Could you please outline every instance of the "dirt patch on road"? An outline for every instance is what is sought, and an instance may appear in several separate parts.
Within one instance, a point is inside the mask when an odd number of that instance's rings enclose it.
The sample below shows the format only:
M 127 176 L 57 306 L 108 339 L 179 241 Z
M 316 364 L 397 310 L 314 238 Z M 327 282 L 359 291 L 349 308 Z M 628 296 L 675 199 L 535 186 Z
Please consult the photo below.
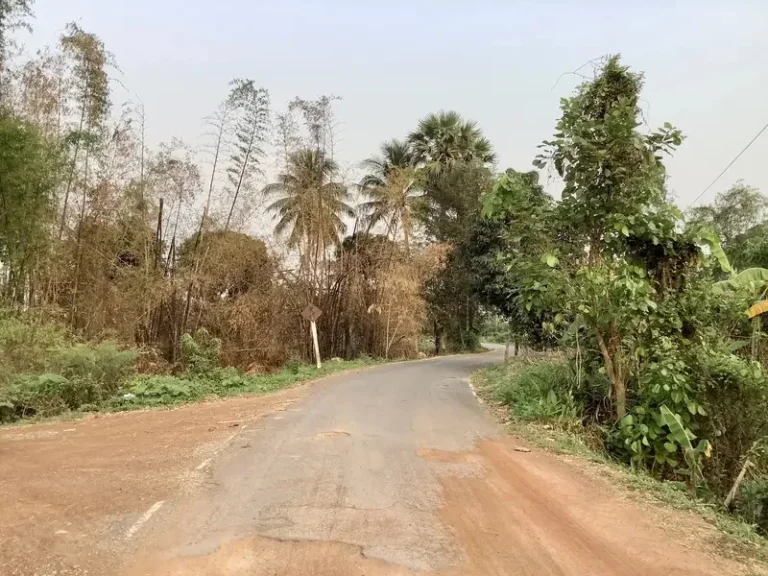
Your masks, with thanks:
M 465 554 L 465 565 L 449 572 L 451 576 L 515 574 L 521 576 L 565 575 L 622 576 L 660 574 L 683 576 L 754 574 L 739 564 L 715 557 L 707 543 L 715 536 L 714 530 L 695 515 L 626 501 L 604 480 L 590 476 L 571 463 L 561 461 L 548 454 L 519 452 L 510 440 L 500 442 L 480 441 L 477 452 L 469 453 L 482 459 L 484 473 L 480 477 L 440 475 L 444 501 L 441 517 L 452 529 Z M 468 454 L 459 454 L 455 457 L 464 461 Z
M 412 571 L 374 559 L 366 558 L 360 547 L 336 542 L 285 541 L 267 538 L 257 537 L 225 544 L 208 557 L 180 558 L 159 562 L 150 560 L 139 564 L 129 572 L 130 576 L 340 576 L 413 576 Z
M 113 574 L 115 550 L 134 521 L 156 502 L 187 488 L 204 477 L 193 469 L 202 461 L 213 456 L 222 442 L 246 426 L 253 426 L 266 414 L 280 410 L 305 395 L 309 388 L 295 388 L 267 396 L 237 398 L 191 405 L 175 409 L 101 415 L 81 420 L 7 428 L 0 431 L 0 500 L 3 504 L 0 516 L 0 564 L 3 575 L 46 575 Z

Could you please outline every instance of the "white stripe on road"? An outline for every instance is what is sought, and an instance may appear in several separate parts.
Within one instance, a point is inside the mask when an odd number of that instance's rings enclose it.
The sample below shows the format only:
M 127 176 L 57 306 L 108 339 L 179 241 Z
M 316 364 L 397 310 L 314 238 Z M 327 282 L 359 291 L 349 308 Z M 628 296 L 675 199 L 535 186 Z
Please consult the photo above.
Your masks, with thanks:
M 223 448 L 237 436 L 237 434 L 232 434 L 225 440 L 222 443 L 215 451 L 214 456 L 218 454 Z M 200 471 L 207 467 L 212 461 L 213 457 L 211 457 L 201 462 L 195 469 L 196 471 Z M 240 429 L 243 431 L 247 428 L 247 424 Z
M 130 539 L 163 505 L 165 501 L 158 501 L 138 519 L 134 525 L 130 527 L 126 534 L 126 539 Z
M 477 394 L 471 380 L 467 380 L 468 383 L 471 391 L 472 391 L 472 393 L 478 401 L 479 403 L 483 404 L 484 402 L 482 398 Z

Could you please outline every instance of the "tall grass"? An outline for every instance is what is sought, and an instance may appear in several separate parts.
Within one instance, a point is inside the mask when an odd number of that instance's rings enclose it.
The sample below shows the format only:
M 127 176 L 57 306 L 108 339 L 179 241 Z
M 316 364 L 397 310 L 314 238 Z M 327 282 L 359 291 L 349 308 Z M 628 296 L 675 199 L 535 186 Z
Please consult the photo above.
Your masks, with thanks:
M 565 361 L 542 361 L 528 365 L 517 371 L 510 372 L 499 366 L 496 376 L 501 378 L 495 393 L 495 399 L 500 403 L 509 407 L 514 416 L 526 420 L 555 421 L 570 423 L 578 420 L 583 409 L 574 398 L 576 383 L 576 377 L 570 366 Z

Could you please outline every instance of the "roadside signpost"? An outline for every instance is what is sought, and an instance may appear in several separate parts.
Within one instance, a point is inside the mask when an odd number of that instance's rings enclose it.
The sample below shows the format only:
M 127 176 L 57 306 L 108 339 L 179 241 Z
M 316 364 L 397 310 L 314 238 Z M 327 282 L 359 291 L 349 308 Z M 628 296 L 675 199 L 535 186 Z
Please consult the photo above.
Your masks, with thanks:
M 319 370 L 322 367 L 321 363 L 316 323 L 322 314 L 322 312 L 318 307 L 313 304 L 309 304 L 301 313 L 302 317 L 310 322 L 310 329 L 313 342 L 316 362 L 316 366 Z

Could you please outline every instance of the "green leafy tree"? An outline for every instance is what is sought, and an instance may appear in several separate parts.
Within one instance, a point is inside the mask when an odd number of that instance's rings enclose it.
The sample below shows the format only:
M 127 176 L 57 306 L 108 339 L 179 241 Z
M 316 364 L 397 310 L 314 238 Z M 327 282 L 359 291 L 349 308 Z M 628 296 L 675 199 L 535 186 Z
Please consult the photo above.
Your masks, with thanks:
M 739 270 L 755 267 L 768 267 L 768 223 L 766 223 L 766 211 L 768 207 L 768 200 L 757 189 L 738 181 L 734 186 L 716 196 L 713 204 L 694 208 L 688 215 L 688 226 L 694 228 L 704 225 L 709 227 L 722 239 L 723 247 L 732 265 Z
M 427 297 L 434 330 L 436 343 L 442 342 L 444 334 L 454 347 L 464 349 L 476 347 L 479 330 L 478 315 L 479 299 L 474 289 L 475 285 L 472 270 L 471 232 L 480 214 L 481 207 L 480 198 L 492 190 L 494 178 L 489 169 L 476 163 L 461 163 L 439 174 L 427 177 L 427 191 L 420 204 L 419 216 L 428 237 L 450 246 L 450 251 L 444 267 L 427 285 Z
M 60 150 L 44 138 L 35 127 L 8 114 L 1 114 L 0 119 L 0 211 L 0 262 L 8 279 L 1 291 L 6 298 L 20 302 L 33 297 L 31 293 L 34 289 L 33 276 L 42 256 L 48 249 L 48 230 L 55 217 L 55 191 L 60 182 L 62 163 Z
M 739 181 L 728 190 L 717 195 L 712 205 L 695 207 L 690 211 L 689 222 L 694 225 L 704 223 L 710 225 L 720 237 L 727 252 L 731 242 L 751 229 L 765 221 L 768 207 L 768 200 L 757 189 Z
M 768 268 L 768 223 L 760 223 L 729 241 L 725 250 L 732 265 L 738 270 L 742 270 L 755 267 L 759 267 Z
M 419 202 L 419 216 L 428 237 L 437 241 L 456 245 L 467 238 L 473 224 L 481 214 L 481 197 L 493 189 L 495 178 L 490 169 L 477 163 L 461 163 L 437 175 L 427 175 L 424 198 Z
M 547 301 L 555 291 L 551 283 L 559 281 L 558 274 L 540 256 L 553 252 L 556 239 L 553 233 L 554 200 L 543 191 L 537 172 L 522 173 L 509 169 L 499 178 L 492 193 L 484 196 L 483 217 L 476 222 L 468 246 L 468 259 L 471 263 L 476 289 L 485 304 L 494 308 L 509 322 L 512 334 L 518 344 L 523 341 L 533 344 L 543 344 L 549 340 L 544 331 L 544 324 L 552 319 L 561 306 Z
M 441 112 L 430 115 L 421 120 L 416 130 L 409 135 L 408 142 L 414 162 L 424 174 L 424 194 L 419 203 L 419 218 L 428 237 L 453 246 L 453 251 L 447 259 L 445 268 L 435 277 L 427 288 L 428 300 L 434 325 L 436 349 L 440 351 L 443 333 L 446 329 L 453 344 L 466 348 L 474 348 L 479 328 L 474 320 L 478 317 L 478 300 L 474 292 L 469 263 L 466 258 L 468 253 L 461 245 L 467 241 L 473 225 L 480 213 L 480 197 L 493 187 L 493 175 L 488 167 L 496 160 L 490 143 L 474 121 L 464 119 L 456 112 Z
M 680 132 L 667 123 L 660 131 L 643 134 L 637 129 L 641 124 L 638 102 L 642 84 L 642 75 L 633 73 L 615 55 L 605 61 L 594 79 L 581 85 L 573 97 L 561 100 L 562 113 L 554 139 L 543 144 L 544 152 L 536 158 L 535 165 L 543 168 L 550 162 L 566 184 L 558 207 L 561 233 L 572 240 L 570 259 L 578 270 L 567 286 L 574 318 L 577 314 L 603 358 L 605 370 L 611 382 L 611 396 L 619 419 L 626 413 L 626 389 L 629 378 L 628 360 L 642 316 L 654 307 L 654 287 L 650 284 L 646 269 L 626 260 L 642 260 L 646 255 L 644 247 L 662 245 L 662 260 L 666 241 L 672 244 L 675 231 L 674 221 L 681 215 L 666 203 L 665 170 L 660 155 L 671 152 L 683 141 Z M 588 269 L 578 269 L 586 253 Z
M 533 163 L 540 169 L 551 163 L 565 182 L 560 205 L 565 224 L 587 249 L 591 261 L 599 260 L 607 249 L 620 254 L 624 248 L 624 240 L 635 232 L 634 228 L 646 221 L 646 215 L 666 200 L 665 181 L 666 171 L 661 159 L 661 154 L 673 152 L 683 142 L 680 131 L 667 124 L 660 130 L 645 135 L 637 129 L 641 125 L 638 101 L 643 82 L 642 75 L 630 72 L 629 68 L 621 64 L 618 56 L 609 57 L 594 79 L 581 85 L 574 96 L 561 100 L 562 115 L 557 124 L 555 138 L 542 144 L 544 150 Z
M 627 405 L 627 383 L 631 377 L 631 360 L 641 344 L 648 328 L 647 316 L 656 309 L 655 292 L 648 281 L 645 270 L 620 262 L 601 262 L 600 264 L 579 269 L 573 282 L 565 285 L 571 315 L 588 328 L 596 343 L 604 362 L 606 372 L 611 383 L 611 396 L 615 403 L 615 412 L 618 418 L 625 416 Z

